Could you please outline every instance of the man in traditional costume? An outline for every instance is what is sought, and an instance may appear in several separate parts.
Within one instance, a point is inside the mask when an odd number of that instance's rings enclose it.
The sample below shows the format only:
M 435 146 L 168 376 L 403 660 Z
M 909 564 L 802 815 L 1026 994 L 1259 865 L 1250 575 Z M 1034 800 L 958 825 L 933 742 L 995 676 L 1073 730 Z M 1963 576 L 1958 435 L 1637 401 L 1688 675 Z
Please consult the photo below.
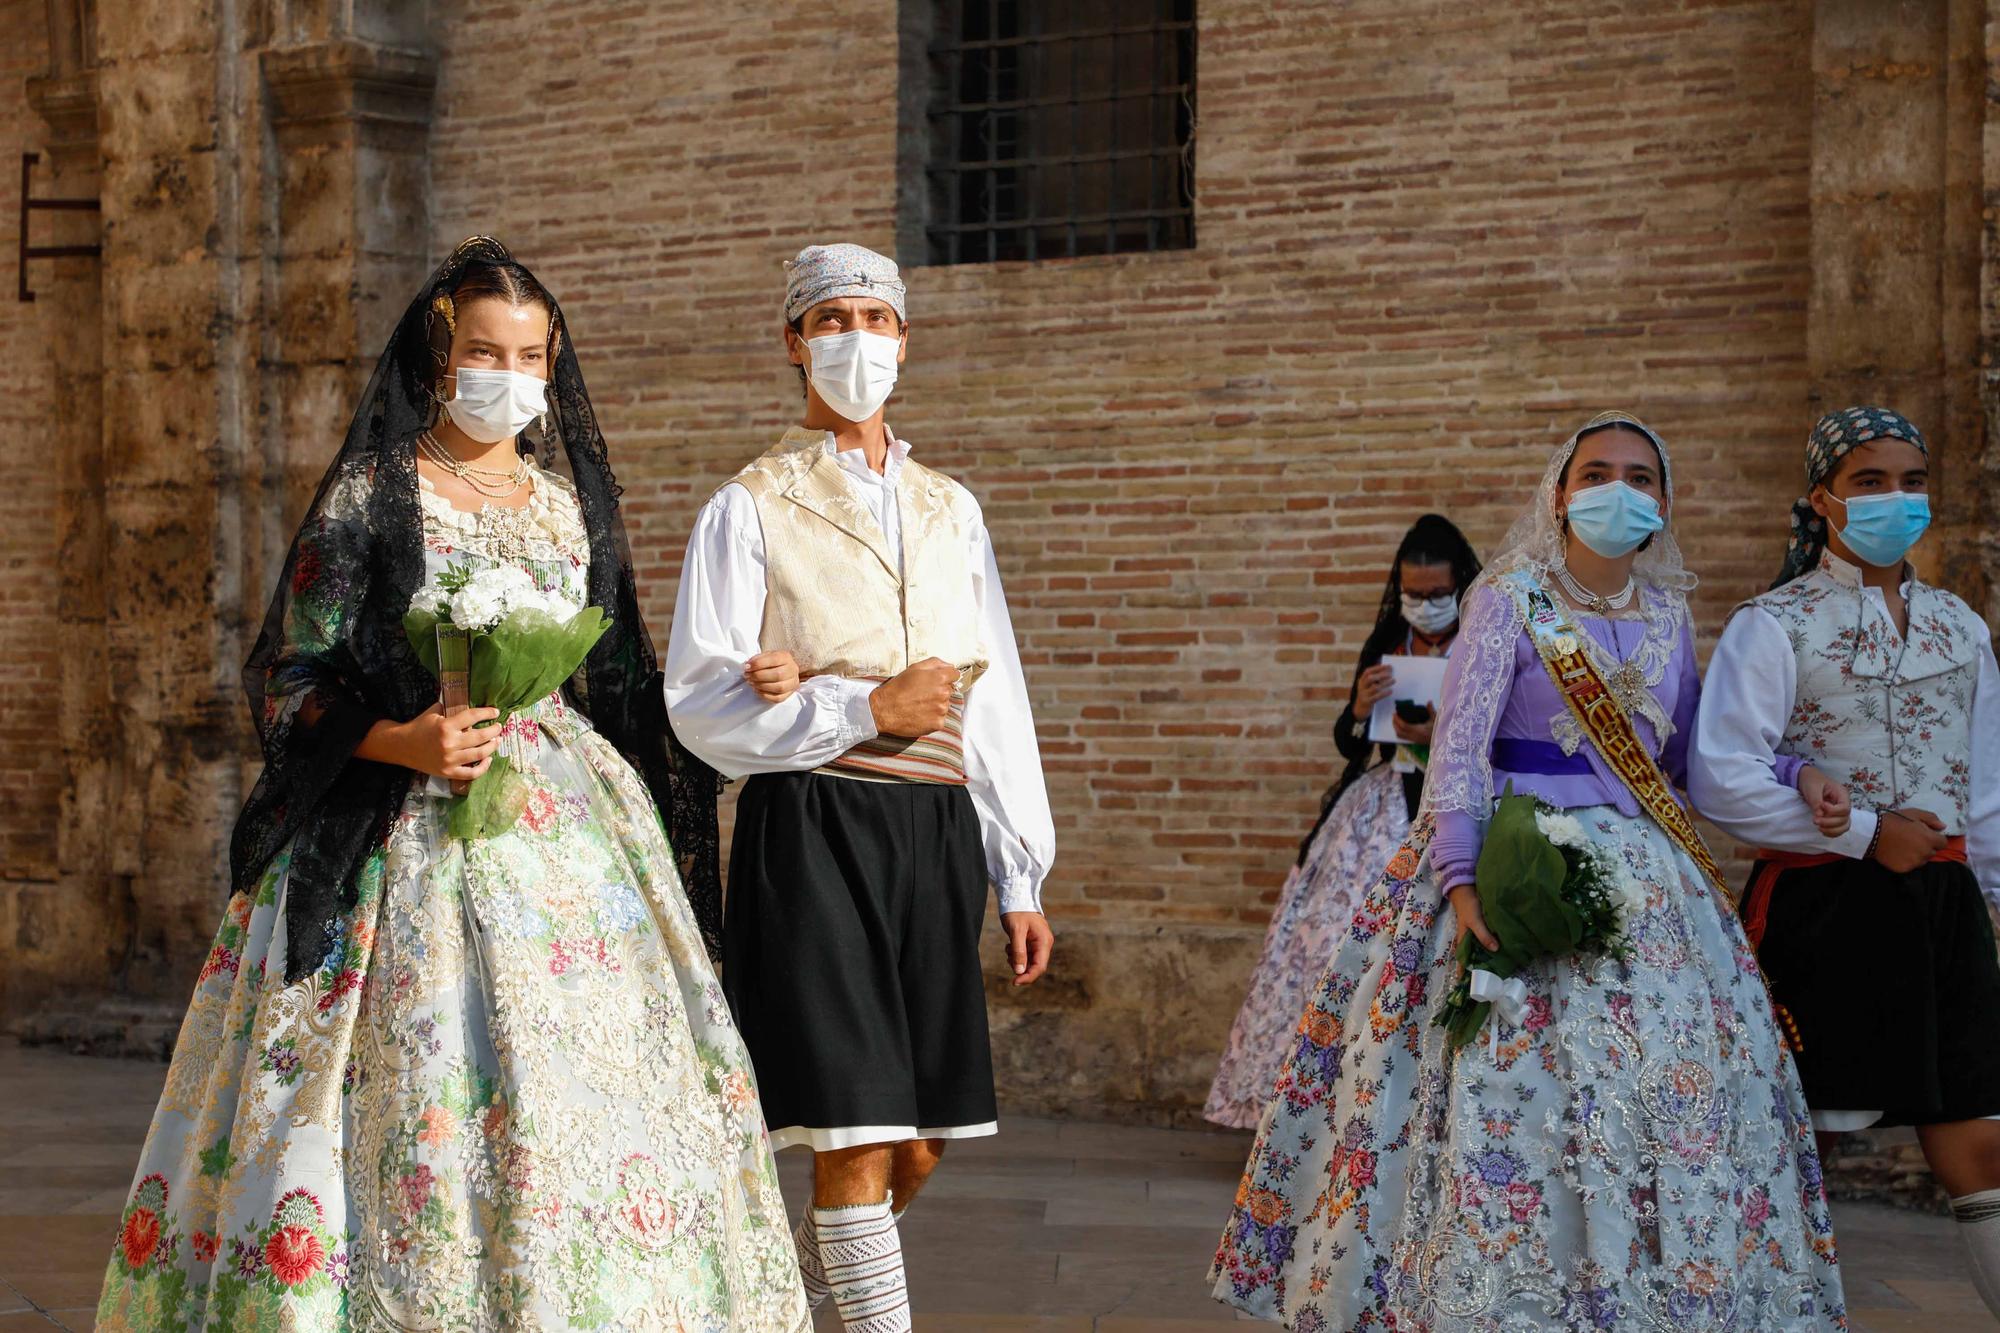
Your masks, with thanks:
M 996 886 L 1014 984 L 1029 985 L 1045 971 L 1054 941 L 1038 901 L 1055 844 L 1025 683 L 991 545 L 977 502 L 961 485 L 917 462 L 883 418 L 907 345 L 906 290 L 893 261 L 856 245 L 809 246 L 788 264 L 784 342 L 806 385 L 802 422 L 715 494 L 700 513 L 687 550 L 665 674 L 671 724 L 685 745 L 724 774 L 747 777 L 737 809 L 724 926 L 723 985 L 754 1062 L 775 1146 L 809 1145 L 815 1153 L 814 1201 L 795 1233 L 808 1293 L 816 1303 L 831 1292 L 850 1331 L 891 1333 L 911 1327 L 896 1219 L 915 1197 L 949 1140 L 995 1134 L 997 1123 L 978 939 L 990 880 Z
M 1962 600 L 1919 579 L 1904 558 L 1929 523 L 1929 452 L 1920 431 L 1897 412 L 1858 406 L 1823 416 L 1807 444 L 1807 495 L 1794 506 L 1789 557 L 1774 589 L 1739 608 L 1713 653 L 1690 771 L 1690 793 L 1703 813 L 1739 840 L 1760 848 L 1742 912 L 1793 1046 L 1815 1127 L 1824 1135 L 1879 1125 L 1913 1124 L 1933 1171 L 1950 1196 L 1982 1299 L 2000 1317 L 2000 972 L 1985 897 L 2000 896 L 2000 683 L 1989 629 Z M 1800 785 L 1817 810 L 1801 806 L 1791 780 L 1807 760 L 1833 784 L 1823 794 Z

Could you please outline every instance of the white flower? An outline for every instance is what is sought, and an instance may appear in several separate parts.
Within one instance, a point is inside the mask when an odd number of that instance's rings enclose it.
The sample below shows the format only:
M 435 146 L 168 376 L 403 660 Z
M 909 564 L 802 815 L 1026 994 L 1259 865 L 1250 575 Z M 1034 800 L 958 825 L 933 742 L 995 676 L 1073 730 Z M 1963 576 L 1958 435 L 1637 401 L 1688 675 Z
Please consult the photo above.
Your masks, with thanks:
M 1562 812 L 1538 811 L 1536 815 L 1537 827 L 1551 843 L 1559 847 L 1583 848 L 1589 845 L 1589 839 L 1581 822 L 1574 816 Z
M 491 589 L 467 585 L 452 597 L 450 604 L 451 618 L 455 625 L 464 629 L 489 629 L 501 619 L 504 612 L 501 598 Z
M 1609 882 L 1609 895 L 1617 912 L 1621 934 L 1628 935 L 1634 922 L 1648 910 L 1650 897 L 1650 886 L 1626 864 L 1622 857 L 1604 857 L 1599 865 Z
M 552 592 L 546 595 L 546 610 L 559 624 L 565 624 L 581 612 L 582 607 L 568 600 L 559 593 Z
M 541 605 L 541 595 L 531 576 L 517 567 L 503 566 L 479 571 L 450 600 L 452 623 L 464 629 L 489 629 L 515 610 Z
M 511 591 L 506 600 L 507 614 L 529 611 L 546 612 L 550 609 L 548 597 L 538 588 L 530 588 Z
M 441 617 L 447 614 L 449 603 L 449 597 L 438 584 L 430 584 L 414 593 L 410 605 L 410 611 L 426 612 Z

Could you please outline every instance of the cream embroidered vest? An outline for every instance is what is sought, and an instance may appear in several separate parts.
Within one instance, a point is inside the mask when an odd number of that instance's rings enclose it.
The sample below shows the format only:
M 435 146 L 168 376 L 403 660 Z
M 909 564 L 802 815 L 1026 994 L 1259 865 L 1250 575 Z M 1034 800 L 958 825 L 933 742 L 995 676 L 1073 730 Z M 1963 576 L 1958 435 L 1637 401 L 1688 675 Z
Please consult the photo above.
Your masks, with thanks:
M 1972 701 L 1977 679 L 1979 646 L 1987 637 L 1986 627 L 1963 601 L 1912 578 L 1908 588 L 1909 633 L 1901 637 L 1884 609 L 1863 594 L 1858 570 L 1829 554 L 1820 569 L 1748 602 L 1775 616 L 1790 637 L 1798 666 L 1793 710 L 1776 752 L 1803 757 L 1849 788 L 1856 807 L 1925 809 L 1937 814 L 1954 836 L 1966 832 L 1969 803 Z
M 825 432 L 793 427 L 776 446 L 733 478 L 748 490 L 756 504 L 765 544 L 767 593 L 760 643 L 763 651 L 789 650 L 805 673 L 885 679 L 926 658 L 936 657 L 960 667 L 962 688 L 968 689 L 990 660 L 981 638 L 972 592 L 971 558 L 978 507 L 961 485 L 905 457 L 895 490 L 902 526 L 903 568 L 899 570 L 875 515 L 853 491 L 825 446 Z

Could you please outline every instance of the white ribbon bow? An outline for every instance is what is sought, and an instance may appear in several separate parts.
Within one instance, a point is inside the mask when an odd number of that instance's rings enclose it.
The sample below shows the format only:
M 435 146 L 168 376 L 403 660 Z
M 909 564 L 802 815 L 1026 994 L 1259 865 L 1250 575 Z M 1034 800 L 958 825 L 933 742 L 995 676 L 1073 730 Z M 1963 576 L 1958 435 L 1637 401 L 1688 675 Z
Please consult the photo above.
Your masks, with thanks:
M 1497 1031 L 1501 1019 L 1512 1025 L 1519 1027 L 1527 1016 L 1528 991 L 1525 982 L 1519 977 L 1503 978 L 1489 971 L 1476 968 L 1470 971 L 1468 992 L 1472 1000 L 1490 1003 L 1494 1011 L 1489 1017 L 1489 1055 L 1497 1064 Z

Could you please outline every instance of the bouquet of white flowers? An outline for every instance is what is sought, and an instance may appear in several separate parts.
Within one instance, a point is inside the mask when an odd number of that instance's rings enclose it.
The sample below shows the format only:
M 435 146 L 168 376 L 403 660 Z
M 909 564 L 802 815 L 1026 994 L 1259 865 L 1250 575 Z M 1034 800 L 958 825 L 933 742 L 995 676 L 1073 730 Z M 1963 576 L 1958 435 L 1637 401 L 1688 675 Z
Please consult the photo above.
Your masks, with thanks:
M 1510 784 L 1489 826 L 1475 872 L 1480 912 L 1501 948 L 1488 950 L 1468 931 L 1460 947 L 1461 977 L 1433 1021 L 1447 1028 L 1454 1051 L 1472 1039 L 1496 1002 L 1514 1012 L 1526 1004 L 1525 985 L 1514 975 L 1538 958 L 1575 953 L 1601 953 L 1622 959 L 1629 956 L 1628 932 L 1647 904 L 1646 889 L 1612 850 L 1593 842 L 1579 819 L 1527 795 L 1514 795 Z M 1518 1013 L 1508 1012 L 1509 1021 L 1520 1022 Z
M 601 609 L 577 606 L 555 593 L 542 591 L 527 572 L 511 565 L 474 571 L 454 564 L 414 597 L 403 622 L 410 642 L 425 667 L 443 679 L 442 661 L 467 672 L 467 704 L 498 709 L 502 716 L 487 725 L 502 726 L 513 713 L 547 696 L 575 673 L 609 625 Z M 524 806 L 527 790 L 505 754 L 496 755 L 485 773 L 471 783 L 451 811 L 447 828 L 454 837 L 488 838 L 512 826 Z

